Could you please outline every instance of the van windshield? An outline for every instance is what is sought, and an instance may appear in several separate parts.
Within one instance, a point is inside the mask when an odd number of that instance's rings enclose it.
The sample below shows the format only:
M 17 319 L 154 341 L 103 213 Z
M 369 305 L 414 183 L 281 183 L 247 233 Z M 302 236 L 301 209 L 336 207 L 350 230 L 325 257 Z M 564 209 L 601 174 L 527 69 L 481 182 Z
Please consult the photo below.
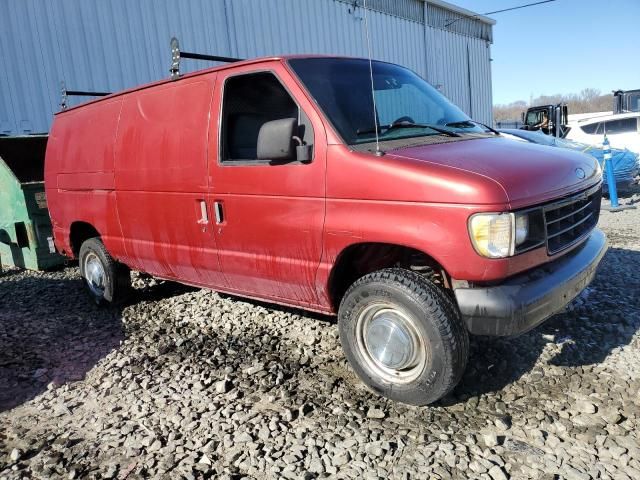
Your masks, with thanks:
M 486 129 L 474 123 L 460 110 L 428 83 L 412 71 L 397 65 L 376 61 L 372 62 L 374 92 L 376 107 L 376 116 L 374 120 L 369 61 L 365 59 L 319 58 L 289 59 L 289 64 L 346 143 L 350 145 L 375 141 L 376 128 L 381 140 L 391 140 L 431 135 L 445 135 L 458 136 L 462 133 L 485 133 Z

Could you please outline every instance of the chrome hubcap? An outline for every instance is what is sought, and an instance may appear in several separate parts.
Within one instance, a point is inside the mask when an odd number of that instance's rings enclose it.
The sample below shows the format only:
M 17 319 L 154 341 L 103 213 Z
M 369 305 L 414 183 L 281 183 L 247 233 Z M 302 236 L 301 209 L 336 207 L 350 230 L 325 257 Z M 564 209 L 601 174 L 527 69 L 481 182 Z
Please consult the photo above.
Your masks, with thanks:
M 393 305 L 378 303 L 368 306 L 360 315 L 356 323 L 358 345 L 363 355 L 367 367 L 390 383 L 407 383 L 413 381 L 421 374 L 425 367 L 429 356 L 425 343 L 412 316 Z
M 392 311 L 379 312 L 370 322 L 365 332 L 365 345 L 374 360 L 387 368 L 400 369 L 406 367 L 413 356 L 413 350 L 414 346 L 407 330 L 396 317 L 396 313 Z
M 101 261 L 95 253 L 90 253 L 85 257 L 84 264 L 84 275 L 90 290 L 97 296 L 101 296 L 104 294 L 105 286 L 105 272 Z

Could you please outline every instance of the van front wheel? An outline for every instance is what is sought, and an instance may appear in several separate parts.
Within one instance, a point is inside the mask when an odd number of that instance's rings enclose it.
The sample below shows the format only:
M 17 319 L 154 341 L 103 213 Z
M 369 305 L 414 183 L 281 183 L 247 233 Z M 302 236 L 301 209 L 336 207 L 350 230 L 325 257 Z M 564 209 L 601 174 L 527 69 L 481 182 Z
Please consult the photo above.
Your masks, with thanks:
M 443 397 L 457 385 L 465 368 L 468 354 L 468 334 L 456 307 L 444 291 L 426 278 L 414 272 L 398 268 L 390 268 L 371 273 L 359 279 L 349 288 L 340 305 L 338 323 L 341 343 L 349 363 L 366 385 L 377 393 L 393 400 L 415 405 L 424 405 L 432 403 Z
M 79 267 L 86 289 L 93 300 L 98 304 L 114 304 L 124 298 L 131 285 L 129 270 L 126 266 L 115 261 L 111 256 L 99 238 L 90 238 L 82 243 L 79 254 Z

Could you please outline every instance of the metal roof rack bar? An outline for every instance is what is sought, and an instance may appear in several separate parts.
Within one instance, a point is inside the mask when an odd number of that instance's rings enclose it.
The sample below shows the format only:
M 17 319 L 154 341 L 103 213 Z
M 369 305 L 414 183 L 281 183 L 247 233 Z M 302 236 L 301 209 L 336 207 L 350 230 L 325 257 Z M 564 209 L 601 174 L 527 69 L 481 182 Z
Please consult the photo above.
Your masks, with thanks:
M 189 52 L 180 51 L 179 43 L 177 37 L 172 37 L 170 43 L 172 60 L 170 70 L 170 77 L 174 80 L 180 78 L 180 62 L 181 58 L 221 62 L 231 63 L 244 60 L 238 58 L 219 56 Z
M 67 101 L 69 96 L 95 96 L 97 97 L 110 95 L 111 92 L 85 91 L 79 90 L 67 90 L 63 80 L 61 83 L 61 102 L 60 104 L 61 110 L 65 110 L 67 107 Z

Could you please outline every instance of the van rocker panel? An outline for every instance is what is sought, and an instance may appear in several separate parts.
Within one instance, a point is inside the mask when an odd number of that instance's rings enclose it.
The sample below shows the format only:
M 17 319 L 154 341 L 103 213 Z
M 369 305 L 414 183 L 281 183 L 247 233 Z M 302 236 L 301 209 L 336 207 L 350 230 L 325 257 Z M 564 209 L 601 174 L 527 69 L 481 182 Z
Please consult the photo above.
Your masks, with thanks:
M 478 335 L 506 336 L 521 334 L 535 327 L 548 318 L 561 310 L 586 288 L 595 276 L 596 270 L 607 249 L 607 240 L 605 235 L 600 229 L 595 229 L 582 246 L 554 261 L 515 276 L 496 286 L 468 288 L 456 288 L 455 293 L 462 317 L 470 333 Z

